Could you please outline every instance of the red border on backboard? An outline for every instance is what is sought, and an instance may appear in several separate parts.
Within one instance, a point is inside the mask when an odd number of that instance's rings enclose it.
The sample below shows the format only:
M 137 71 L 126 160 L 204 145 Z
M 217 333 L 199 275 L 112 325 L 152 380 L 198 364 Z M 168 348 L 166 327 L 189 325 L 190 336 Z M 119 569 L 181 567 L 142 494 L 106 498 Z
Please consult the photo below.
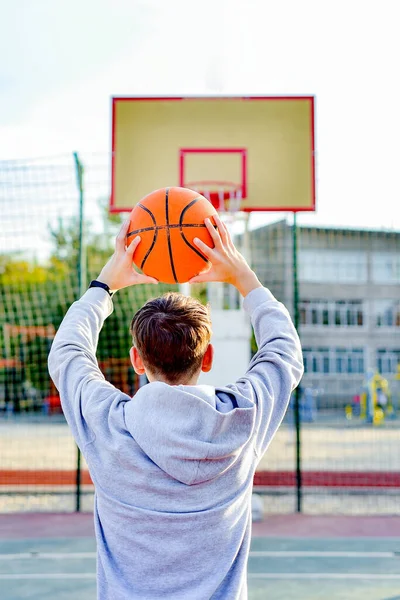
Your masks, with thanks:
M 116 103 L 121 102 L 144 101 L 169 101 L 212 100 L 218 99 L 223 100 L 237 99 L 257 101 L 280 100 L 284 101 L 301 100 L 307 100 L 310 102 L 311 142 L 311 174 L 312 204 L 310 208 L 287 207 L 283 209 L 282 207 L 254 208 L 249 207 L 243 208 L 243 212 L 311 212 L 315 211 L 316 205 L 316 176 L 315 153 L 315 96 L 299 96 L 294 95 L 292 96 L 178 96 L 149 96 L 119 97 L 112 97 L 112 120 L 111 143 L 112 147 L 111 166 L 111 188 L 109 213 L 131 212 L 132 208 L 120 207 L 115 207 L 115 154 L 116 148 L 115 123 Z M 247 179 L 245 182 L 247 192 Z

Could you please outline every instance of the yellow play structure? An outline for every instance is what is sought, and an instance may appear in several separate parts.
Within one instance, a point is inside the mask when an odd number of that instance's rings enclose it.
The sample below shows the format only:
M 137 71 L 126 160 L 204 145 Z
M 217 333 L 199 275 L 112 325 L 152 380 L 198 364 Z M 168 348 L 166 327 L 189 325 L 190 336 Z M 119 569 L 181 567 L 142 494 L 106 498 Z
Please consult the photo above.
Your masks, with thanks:
M 378 371 L 370 371 L 366 375 L 359 398 L 359 413 L 360 419 L 372 424 L 377 425 L 381 424 L 386 418 L 394 418 L 394 410 L 391 391 L 388 380 L 383 377 Z M 352 405 L 346 405 L 345 410 L 346 418 L 349 420 L 353 418 L 354 411 Z M 400 368 L 398 375 L 400 379 Z

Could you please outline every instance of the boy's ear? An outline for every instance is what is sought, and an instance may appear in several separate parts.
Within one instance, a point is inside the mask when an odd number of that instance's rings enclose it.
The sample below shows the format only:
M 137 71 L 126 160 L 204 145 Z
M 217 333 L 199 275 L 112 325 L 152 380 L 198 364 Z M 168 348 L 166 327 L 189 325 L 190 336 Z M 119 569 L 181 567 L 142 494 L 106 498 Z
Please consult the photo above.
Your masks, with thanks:
M 208 372 L 211 370 L 213 362 L 214 352 L 214 348 L 212 344 L 209 344 L 203 357 L 201 369 L 204 372 Z
M 135 347 L 131 347 L 129 354 L 132 365 L 136 374 L 141 375 L 145 374 L 145 369 L 141 358 L 138 351 Z

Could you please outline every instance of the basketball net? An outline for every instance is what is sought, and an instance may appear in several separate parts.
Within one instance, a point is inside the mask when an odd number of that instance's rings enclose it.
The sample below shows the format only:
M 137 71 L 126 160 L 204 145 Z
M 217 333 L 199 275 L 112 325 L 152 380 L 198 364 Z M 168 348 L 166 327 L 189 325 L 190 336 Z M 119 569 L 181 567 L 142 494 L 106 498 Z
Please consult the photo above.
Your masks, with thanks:
M 227 224 L 232 234 L 232 229 L 237 213 L 241 211 L 242 193 L 242 189 L 240 185 L 231 182 L 221 181 L 198 181 L 196 182 L 188 183 L 187 187 L 196 191 L 210 201 L 218 212 L 221 218 Z

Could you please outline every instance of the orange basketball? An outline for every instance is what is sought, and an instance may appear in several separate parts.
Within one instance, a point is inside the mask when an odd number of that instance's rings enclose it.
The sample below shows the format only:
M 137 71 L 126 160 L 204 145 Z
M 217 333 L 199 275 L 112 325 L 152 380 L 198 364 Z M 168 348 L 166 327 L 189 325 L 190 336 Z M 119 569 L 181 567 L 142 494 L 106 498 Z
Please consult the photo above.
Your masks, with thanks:
M 212 204 L 203 196 L 193 190 L 177 187 L 171 187 L 157 190 L 144 197 L 133 209 L 130 216 L 130 223 L 127 236 L 127 245 L 137 235 L 141 236 L 141 241 L 134 255 L 134 262 L 146 275 L 151 276 L 164 283 L 184 283 L 204 269 L 209 262 L 192 241 L 197 237 L 213 248 L 213 243 L 204 223 L 205 218 L 209 217 L 215 225 L 213 218 L 217 213 Z

